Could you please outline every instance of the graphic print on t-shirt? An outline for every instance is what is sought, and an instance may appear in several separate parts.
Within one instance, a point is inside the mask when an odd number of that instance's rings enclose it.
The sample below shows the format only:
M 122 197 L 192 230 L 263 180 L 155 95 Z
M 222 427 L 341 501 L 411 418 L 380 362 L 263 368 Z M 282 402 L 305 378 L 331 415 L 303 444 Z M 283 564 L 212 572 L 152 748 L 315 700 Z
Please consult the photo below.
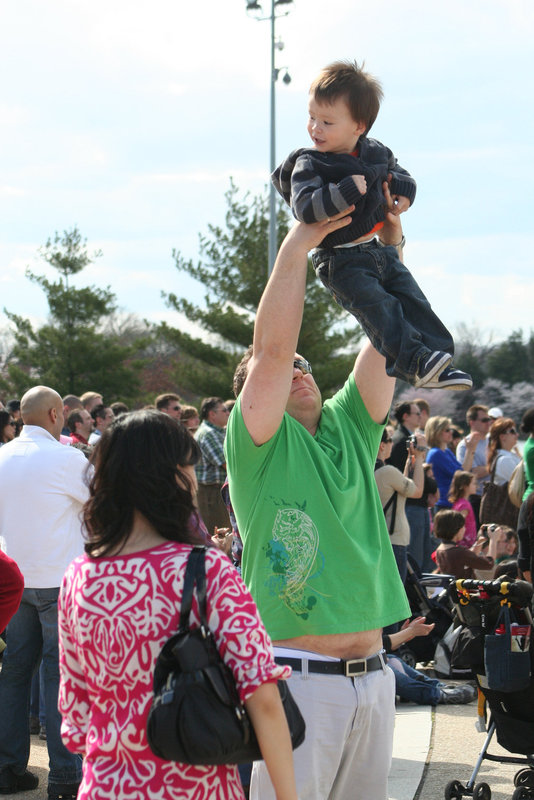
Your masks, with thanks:
M 309 584 L 314 577 L 322 572 L 325 560 L 319 550 L 319 536 L 317 528 L 310 517 L 302 510 L 294 508 L 278 509 L 272 529 L 272 538 L 267 544 L 264 550 L 271 564 L 272 575 L 266 583 L 270 593 L 275 595 L 298 616 L 307 620 L 317 602 L 317 591 Z

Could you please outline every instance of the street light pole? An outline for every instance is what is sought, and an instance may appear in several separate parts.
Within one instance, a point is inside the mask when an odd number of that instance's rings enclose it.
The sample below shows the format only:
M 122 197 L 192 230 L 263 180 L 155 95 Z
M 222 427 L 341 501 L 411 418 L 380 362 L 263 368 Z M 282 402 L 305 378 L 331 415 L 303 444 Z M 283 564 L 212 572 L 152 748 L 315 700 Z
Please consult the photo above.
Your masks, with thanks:
M 283 44 L 276 42 L 275 31 L 275 20 L 281 16 L 286 16 L 290 11 L 275 14 L 278 6 L 291 4 L 294 0 L 271 0 L 271 10 L 270 17 L 256 17 L 259 21 L 269 19 L 271 23 L 271 64 L 270 93 L 270 175 L 276 167 L 276 107 L 275 88 L 280 70 L 276 68 L 275 59 L 275 48 L 283 49 Z M 268 256 L 268 276 L 272 272 L 277 252 L 276 189 L 270 181 L 269 204 Z M 262 11 L 261 6 L 257 0 L 247 0 L 247 11 Z M 284 80 L 286 84 L 290 83 L 291 79 L 286 69 Z
M 272 0 L 271 11 L 271 76 L 270 99 L 270 175 L 276 169 L 276 125 L 275 116 L 276 112 L 275 95 L 275 88 L 278 75 L 276 71 L 275 62 L 275 4 L 276 0 Z M 268 248 L 268 275 L 270 275 L 274 267 L 277 251 L 277 229 L 275 188 L 271 180 L 270 182 L 269 205 L 269 225 Z

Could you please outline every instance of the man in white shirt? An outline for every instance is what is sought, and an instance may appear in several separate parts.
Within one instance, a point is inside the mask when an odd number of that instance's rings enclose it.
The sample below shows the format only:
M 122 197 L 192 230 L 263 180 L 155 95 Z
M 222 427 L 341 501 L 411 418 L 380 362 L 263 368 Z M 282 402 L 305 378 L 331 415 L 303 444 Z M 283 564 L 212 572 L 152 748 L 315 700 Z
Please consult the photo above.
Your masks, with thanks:
M 42 654 L 45 696 L 47 741 L 50 763 L 48 799 L 75 798 L 81 777 L 81 757 L 69 752 L 62 743 L 60 733 L 61 717 L 57 709 L 59 677 L 57 616 L 57 600 L 62 577 L 69 563 L 83 552 L 81 509 L 88 496 L 86 473 L 89 468 L 85 457 L 78 449 L 61 445 L 59 439 L 64 422 L 62 398 L 49 387 L 37 386 L 28 391 L 21 400 L 22 417 L 25 424 L 20 436 L 0 449 L 0 537 L 4 538 L 8 555 L 17 562 L 26 582 L 20 607 L 9 623 L 0 681 L 0 706 L 2 717 L 0 728 L 0 795 L 37 788 L 38 778 L 27 770 L 30 745 L 28 709 L 32 675 Z
M 470 433 L 477 432 L 482 434 L 483 438 L 478 442 L 473 459 L 473 464 L 470 471 L 474 474 L 477 479 L 477 491 L 475 495 L 471 495 L 469 500 L 475 514 L 477 529 L 479 525 L 479 512 L 483 491 L 484 484 L 488 479 L 489 473 L 487 467 L 487 434 L 493 421 L 488 410 L 488 406 L 477 404 L 470 407 L 466 413 L 466 420 L 470 429 Z M 457 458 L 462 464 L 465 457 L 466 449 L 466 439 L 464 438 L 459 442 L 456 453 Z

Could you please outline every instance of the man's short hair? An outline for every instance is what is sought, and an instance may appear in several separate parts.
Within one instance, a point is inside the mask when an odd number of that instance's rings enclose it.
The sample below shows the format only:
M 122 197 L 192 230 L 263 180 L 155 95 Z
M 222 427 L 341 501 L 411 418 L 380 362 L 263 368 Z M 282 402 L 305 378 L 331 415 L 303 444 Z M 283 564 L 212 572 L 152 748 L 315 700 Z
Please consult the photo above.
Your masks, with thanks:
M 428 416 L 430 416 L 430 406 L 428 402 L 424 399 L 421 398 L 417 398 L 412 401 L 421 411 L 425 411 Z
M 80 400 L 84 408 L 87 408 L 88 405 L 97 398 L 102 398 L 102 393 L 98 392 L 91 391 L 87 391 L 80 396 Z
M 173 393 L 166 393 L 158 396 L 155 400 L 155 405 L 157 410 L 166 409 L 168 405 L 172 402 L 177 402 L 181 405 L 181 399 L 177 394 Z
M 253 353 L 253 346 L 249 344 L 249 346 L 243 355 L 235 370 L 233 380 L 233 391 L 236 398 L 238 397 L 242 389 L 246 379 L 248 371 L 248 365 Z
M 411 411 L 412 402 L 404 402 L 397 404 L 394 410 L 394 415 L 398 423 L 402 425 L 403 417 L 406 415 L 410 415 Z
M 186 421 L 190 419 L 194 419 L 194 418 L 199 416 L 199 413 L 196 407 L 192 406 L 183 406 L 181 414 L 181 421 Z
M 479 412 L 488 413 L 488 407 L 484 405 L 476 404 L 469 407 L 466 413 L 466 420 L 469 424 L 470 421 L 476 421 L 478 417 Z
M 352 118 L 355 122 L 366 124 L 366 135 L 377 117 L 383 95 L 382 87 L 379 81 L 363 69 L 364 63 L 360 66 L 354 61 L 335 61 L 326 66 L 313 81 L 310 88 L 310 93 L 316 102 L 331 104 L 340 98 L 345 100 Z
M 214 397 L 203 398 L 200 408 L 200 420 L 207 420 L 210 412 L 214 409 L 220 404 L 225 404 L 221 397 Z
M 83 423 L 83 418 L 79 410 L 72 410 L 69 414 L 66 421 L 68 429 L 72 433 L 76 433 L 76 423 Z
M 104 404 L 100 404 L 95 406 L 90 413 L 93 420 L 96 423 L 97 418 L 105 419 L 106 415 L 106 408 L 107 408 Z
M 67 394 L 62 398 L 63 405 L 72 410 L 74 410 L 83 407 L 81 399 L 77 396 L 73 394 Z
M 115 417 L 119 416 L 121 414 L 126 413 L 130 410 L 124 402 L 118 401 L 113 403 L 112 403 L 110 407 Z

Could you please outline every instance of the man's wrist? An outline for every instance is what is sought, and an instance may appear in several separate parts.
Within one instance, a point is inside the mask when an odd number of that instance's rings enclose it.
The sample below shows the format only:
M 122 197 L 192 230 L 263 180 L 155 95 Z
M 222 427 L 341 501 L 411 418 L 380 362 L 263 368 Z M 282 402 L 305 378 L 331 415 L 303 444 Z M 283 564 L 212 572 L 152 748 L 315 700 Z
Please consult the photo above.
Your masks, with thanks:
M 398 249 L 402 249 L 405 245 L 406 243 L 406 239 L 404 235 L 403 233 L 400 242 L 396 243 L 387 243 L 378 237 L 378 242 L 380 246 L 384 247 L 388 246 L 392 246 Z

